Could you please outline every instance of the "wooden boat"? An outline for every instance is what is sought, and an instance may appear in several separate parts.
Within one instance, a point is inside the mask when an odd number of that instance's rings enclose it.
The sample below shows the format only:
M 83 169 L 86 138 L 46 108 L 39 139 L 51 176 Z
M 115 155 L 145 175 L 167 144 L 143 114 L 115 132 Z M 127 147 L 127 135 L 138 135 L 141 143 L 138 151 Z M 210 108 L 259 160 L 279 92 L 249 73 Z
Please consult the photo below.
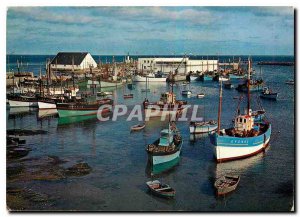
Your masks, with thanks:
M 124 94 L 123 97 L 124 99 L 133 98 L 133 94 Z
M 232 85 L 230 81 L 226 82 L 224 82 L 224 88 L 226 89 L 230 89 L 234 88 L 234 87 L 233 83 Z
M 285 82 L 285 83 L 289 85 L 294 85 L 294 80 L 292 79 L 288 80 Z
M 107 91 L 100 91 L 102 92 L 97 92 L 97 96 L 106 96 L 111 95 L 114 93 Z
M 168 92 L 162 93 L 159 101 L 155 102 L 149 102 L 146 99 L 143 103 L 145 115 L 145 117 L 151 117 L 169 115 L 169 114 L 174 115 L 181 113 L 184 109 L 186 109 L 185 105 L 187 105 L 187 101 L 177 100 L 176 101 L 176 96 L 173 92 Z
M 190 133 L 207 133 L 217 129 L 217 125 L 218 126 L 216 121 L 215 120 L 212 120 L 208 121 L 192 122 L 190 122 Z
M 265 120 L 259 121 L 261 122 L 256 122 L 253 117 L 252 111 L 250 107 L 250 87 L 248 90 L 248 100 L 247 107 L 245 110 L 245 114 L 237 114 L 234 119 L 234 126 L 226 129 L 221 129 L 220 124 L 221 126 L 222 90 L 222 85 L 220 85 L 220 97 L 219 101 L 218 122 L 218 127 L 216 131 L 210 134 L 210 140 L 214 147 L 214 153 L 217 163 L 222 162 L 236 160 L 249 157 L 257 154 L 263 151 L 268 147 L 271 135 L 271 123 Z M 249 88 L 250 81 L 250 64 L 248 64 L 248 85 Z M 257 113 L 258 117 L 262 115 Z
M 205 94 L 203 93 L 199 93 L 198 95 L 197 93 L 197 98 L 204 98 Z
M 229 193 L 235 190 L 238 184 L 239 184 L 240 178 L 238 175 L 226 175 L 219 178 L 215 181 L 214 186 L 216 188 L 216 192 L 218 196 L 224 195 Z
M 169 186 L 170 185 L 160 183 L 158 180 L 153 180 L 155 181 L 150 181 L 146 182 L 147 185 L 151 192 L 158 196 L 164 197 L 167 198 L 171 198 L 175 196 L 175 190 Z
M 164 129 L 161 131 L 160 138 L 155 141 L 154 143 L 147 145 L 146 150 L 148 154 L 148 158 L 152 166 L 157 168 L 153 168 L 153 172 L 158 171 L 162 172 L 170 169 L 176 165 L 179 162 L 181 149 L 183 141 L 179 131 L 178 130 L 174 122 L 170 122 L 169 125 L 168 129 Z
M 262 98 L 273 100 L 277 100 L 278 94 L 277 92 L 273 92 L 266 87 L 261 93 L 260 96 Z
M 36 97 L 35 96 L 17 95 L 10 95 L 8 98 L 8 102 L 10 107 L 37 107 L 38 105 L 38 101 Z
M 94 102 L 82 102 L 62 103 L 57 103 L 57 110 L 60 118 L 61 117 L 81 116 L 88 115 L 94 115 L 99 113 L 104 114 L 111 112 L 111 108 L 105 108 L 100 111 L 99 108 L 103 105 L 112 105 L 114 100 L 106 98 L 108 99 L 106 99 L 98 100 Z
M 141 130 L 145 128 L 145 123 L 143 124 L 138 124 L 131 127 L 131 131 L 137 131 Z
M 188 96 L 186 95 L 191 95 L 193 93 L 189 90 L 184 90 L 180 93 L 183 95 Z

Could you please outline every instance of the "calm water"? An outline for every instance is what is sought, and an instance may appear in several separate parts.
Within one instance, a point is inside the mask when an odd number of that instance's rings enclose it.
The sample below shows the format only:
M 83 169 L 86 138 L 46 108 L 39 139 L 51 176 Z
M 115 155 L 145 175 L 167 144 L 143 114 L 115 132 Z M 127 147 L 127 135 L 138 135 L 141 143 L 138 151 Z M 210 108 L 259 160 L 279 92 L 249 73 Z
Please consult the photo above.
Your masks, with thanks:
M 43 206 L 32 204 L 32 209 L 55 210 L 83 210 L 146 211 L 162 210 L 205 211 L 289 211 L 293 200 L 295 151 L 294 126 L 294 86 L 285 85 L 286 80 L 294 77 L 294 67 L 286 66 L 263 66 L 263 76 L 267 84 L 274 90 L 279 92 L 278 102 L 260 100 L 267 112 L 267 116 L 272 125 L 272 135 L 269 148 L 266 153 L 242 160 L 226 163 L 216 164 L 213 157 L 213 150 L 208 136 L 190 137 L 188 126 L 188 122 L 178 122 L 177 126 L 180 130 L 184 140 L 180 162 L 174 169 L 156 177 L 174 187 L 176 191 L 176 196 L 174 200 L 166 200 L 153 196 L 147 192 L 145 182 L 151 179 L 146 171 L 147 165 L 147 155 L 144 147 L 158 138 L 160 130 L 166 126 L 167 122 L 161 122 L 154 118 L 148 122 L 144 131 L 130 134 L 130 127 L 139 121 L 126 122 L 126 117 L 120 117 L 118 122 L 107 121 L 103 122 L 93 119 L 71 124 L 61 124 L 58 118 L 37 119 L 38 111 L 33 111 L 20 117 L 13 117 L 8 115 L 14 111 L 7 109 L 7 128 L 43 129 L 49 132 L 45 135 L 27 136 L 26 140 L 32 150 L 26 158 L 54 155 L 64 159 L 87 162 L 93 169 L 90 174 L 82 177 L 73 177 L 57 181 L 31 181 L 21 182 L 22 186 L 47 194 L 54 198 L 54 202 Z M 205 98 L 199 99 L 193 97 L 185 99 L 191 104 L 196 104 L 200 106 L 199 114 L 207 119 L 216 119 L 218 110 L 218 82 L 195 82 L 190 85 L 193 93 L 205 92 Z M 237 189 L 234 193 L 222 198 L 215 198 L 213 184 L 216 176 L 229 172 L 241 174 L 241 181 Z M 238 101 L 232 98 L 240 94 L 235 90 L 225 90 L 223 97 L 222 127 L 230 126 Z M 136 89 L 132 91 L 135 98 L 124 100 L 122 96 L 130 91 L 125 87 L 114 90 L 114 98 L 116 103 L 129 105 L 130 109 L 134 104 L 141 104 L 146 94 L 141 92 L 141 88 L 145 88 L 145 84 L 138 84 Z M 158 100 L 161 92 L 168 90 L 168 84 L 150 84 L 151 94 L 147 94 L 150 101 Z M 257 108 L 257 96 L 252 94 L 253 109 Z M 173 89 L 180 99 L 180 85 Z M 259 68 L 253 65 L 258 73 Z

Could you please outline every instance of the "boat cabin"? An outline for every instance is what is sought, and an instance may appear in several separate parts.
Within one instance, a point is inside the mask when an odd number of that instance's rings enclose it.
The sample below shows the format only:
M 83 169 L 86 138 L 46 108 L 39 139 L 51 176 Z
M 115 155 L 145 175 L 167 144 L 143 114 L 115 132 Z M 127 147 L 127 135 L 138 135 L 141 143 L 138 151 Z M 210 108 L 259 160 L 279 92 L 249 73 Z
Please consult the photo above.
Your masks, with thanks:
M 250 112 L 249 116 L 248 114 L 244 115 L 239 115 L 235 118 L 234 127 L 236 130 L 241 131 L 249 131 L 253 128 L 254 122 L 254 120 Z
M 159 144 L 161 146 L 169 146 L 173 141 L 173 135 L 172 131 L 168 129 L 165 129 L 161 131 L 161 134 Z

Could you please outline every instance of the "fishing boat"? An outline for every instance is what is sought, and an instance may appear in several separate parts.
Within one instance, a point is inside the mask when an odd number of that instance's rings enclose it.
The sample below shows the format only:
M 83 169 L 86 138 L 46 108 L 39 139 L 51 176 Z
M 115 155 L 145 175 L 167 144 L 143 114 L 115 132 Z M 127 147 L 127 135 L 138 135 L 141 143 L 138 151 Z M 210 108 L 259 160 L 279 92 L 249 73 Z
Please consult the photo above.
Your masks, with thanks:
M 159 101 L 155 102 L 150 102 L 146 99 L 143 103 L 145 115 L 147 117 L 151 117 L 169 115 L 174 115 L 182 113 L 185 108 L 186 110 L 187 101 L 180 100 L 176 100 L 176 96 L 173 92 L 168 92 L 162 93 Z
M 97 91 L 97 96 L 101 97 L 102 95 L 102 97 L 105 96 L 113 95 L 113 92 L 107 91 L 99 91 L 98 93 Z
M 146 149 L 150 163 L 153 167 L 153 173 L 157 173 L 165 171 L 172 168 L 173 167 L 179 162 L 182 145 L 183 141 L 179 131 L 176 126 L 177 125 L 173 122 L 169 122 L 169 126 L 167 129 L 163 129 L 160 133 L 160 138 L 155 141 L 151 144 L 147 145 Z
M 234 119 L 234 126 L 230 128 L 220 130 L 221 119 L 222 103 L 222 85 L 220 85 L 220 95 L 218 117 L 218 127 L 216 131 L 211 133 L 210 136 L 211 143 L 214 145 L 214 154 L 216 158 L 217 162 L 221 162 L 235 160 L 249 157 L 257 154 L 265 150 L 269 144 L 270 139 L 271 135 L 271 124 L 265 120 L 259 123 L 256 123 L 252 115 L 252 111 L 250 108 L 250 88 L 248 88 L 248 102 L 246 112 L 245 114 L 238 114 Z M 248 84 L 250 84 L 250 65 L 249 63 L 248 74 Z
M 203 93 L 199 93 L 198 95 L 197 93 L 197 98 L 204 98 L 205 96 L 205 94 Z
M 213 76 L 207 75 L 205 74 L 204 76 L 204 74 L 200 76 L 200 80 L 205 82 L 206 81 L 213 81 Z
M 145 76 L 139 75 L 137 75 L 133 76 L 133 81 L 138 82 L 166 82 L 167 78 L 167 77 L 163 75 L 158 73 L 154 74 L 155 73 L 149 73 L 149 74 Z
M 200 76 L 198 75 L 190 75 L 190 81 L 200 81 Z
M 261 93 L 260 96 L 261 98 L 273 100 L 277 100 L 278 94 L 277 92 L 273 92 L 267 87 L 265 87 Z
M 180 93 L 185 96 L 193 94 L 192 93 L 192 91 L 188 90 L 184 90 Z
M 246 75 L 236 74 L 229 74 L 229 79 L 232 80 L 236 80 L 245 79 L 246 77 Z
M 123 97 L 125 99 L 133 98 L 133 94 L 124 94 Z
M 131 131 L 138 131 L 144 129 L 146 125 L 145 124 L 145 123 L 141 124 L 138 124 L 131 127 Z
M 219 76 L 218 79 L 219 83 L 221 81 L 229 81 L 229 77 L 221 76 Z
M 10 107 L 37 107 L 38 105 L 38 101 L 36 97 L 35 96 L 17 95 L 10 95 L 8 98 L 8 102 Z
M 289 85 L 294 85 L 294 80 L 292 79 L 288 80 L 285 82 L 285 83 Z
M 224 195 L 229 193 L 235 190 L 238 185 L 240 180 L 240 176 L 236 175 L 226 175 L 219 178 L 215 181 L 214 186 L 216 188 L 216 192 L 218 196 Z
M 119 87 L 123 85 L 123 82 L 121 81 L 108 80 L 104 81 L 103 80 L 99 81 L 95 80 L 88 80 L 87 83 L 87 87 L 88 89 L 95 88 L 104 88 L 115 87 Z
M 100 114 L 105 114 L 111 112 L 111 108 L 106 107 L 100 111 L 99 107 L 103 105 L 110 105 L 114 104 L 112 99 L 105 98 L 107 99 L 103 99 L 92 102 L 81 102 L 61 103 L 57 103 L 57 110 L 60 118 L 61 117 L 81 116 L 88 115 L 92 115 L 102 113 Z
M 234 86 L 229 80 L 228 82 L 224 82 L 224 88 L 226 89 L 230 89 L 234 88 Z
M 156 180 L 152 181 L 150 181 L 146 182 L 146 184 L 152 193 L 156 194 L 155 195 L 167 198 L 171 198 L 175 196 L 175 190 L 169 186 L 170 185 L 160 183 L 160 181 Z
M 211 120 L 209 121 L 205 121 L 193 122 L 195 121 L 190 122 L 190 133 L 194 134 L 201 133 L 207 133 L 216 130 L 218 125 L 217 126 L 217 122 L 215 120 Z

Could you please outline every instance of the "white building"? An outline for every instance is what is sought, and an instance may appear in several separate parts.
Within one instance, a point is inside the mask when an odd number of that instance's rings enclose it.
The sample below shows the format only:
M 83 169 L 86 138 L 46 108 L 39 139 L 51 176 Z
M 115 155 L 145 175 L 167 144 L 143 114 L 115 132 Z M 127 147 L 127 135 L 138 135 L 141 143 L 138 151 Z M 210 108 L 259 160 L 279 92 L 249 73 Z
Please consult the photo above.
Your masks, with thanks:
M 71 70 L 74 66 L 74 70 L 78 70 L 89 69 L 90 67 L 94 68 L 98 65 L 97 64 L 89 52 L 59 52 L 51 62 L 51 67 L 52 69 L 63 70 Z
M 138 58 L 138 71 L 147 73 L 152 71 L 155 72 L 162 71 L 160 72 L 166 73 L 173 72 L 177 69 L 179 74 L 185 74 L 191 72 L 197 72 L 213 71 L 218 69 L 218 60 L 191 60 L 190 61 L 188 57 L 182 58 L 157 58 L 152 57 L 148 58 Z

